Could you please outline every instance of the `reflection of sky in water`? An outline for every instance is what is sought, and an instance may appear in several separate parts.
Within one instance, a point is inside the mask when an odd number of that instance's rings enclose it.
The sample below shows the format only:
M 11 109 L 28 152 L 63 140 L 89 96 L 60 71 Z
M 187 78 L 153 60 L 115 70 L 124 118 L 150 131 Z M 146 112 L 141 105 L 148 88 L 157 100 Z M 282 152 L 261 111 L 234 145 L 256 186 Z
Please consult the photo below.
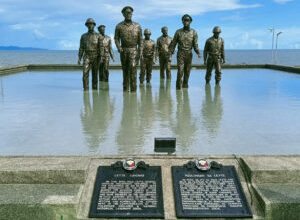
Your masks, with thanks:
M 217 88 L 212 81 L 211 86 L 204 86 L 204 70 L 193 70 L 190 79 L 190 89 L 179 91 L 175 90 L 176 71 L 173 69 L 173 77 L 171 82 L 160 81 L 158 72 L 154 71 L 151 85 L 139 86 L 136 94 L 122 92 L 122 76 L 120 71 L 111 71 L 109 87 L 106 83 L 101 83 L 101 89 L 97 91 L 83 92 L 81 88 L 81 72 L 64 72 L 30 72 L 0 77 L 0 155 L 40 155 L 44 154 L 61 155 L 74 155 L 97 154 L 103 155 L 120 154 L 140 154 L 153 153 L 154 137 L 177 137 L 177 154 L 193 155 L 202 154 L 300 154 L 300 76 L 298 75 L 263 69 L 243 70 L 224 70 L 221 86 Z

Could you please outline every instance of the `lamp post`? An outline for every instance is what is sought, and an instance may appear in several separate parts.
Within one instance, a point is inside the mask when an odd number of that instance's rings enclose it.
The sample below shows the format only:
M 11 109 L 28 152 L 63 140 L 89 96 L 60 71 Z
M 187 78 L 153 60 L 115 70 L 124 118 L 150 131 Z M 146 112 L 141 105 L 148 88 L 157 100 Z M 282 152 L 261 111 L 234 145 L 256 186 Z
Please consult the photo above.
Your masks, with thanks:
M 275 32 L 275 28 L 273 27 L 274 28 L 269 28 L 269 31 L 272 32 L 272 57 L 271 61 L 273 64 L 274 60 L 274 42 Z
M 283 33 L 283 31 L 282 33 L 281 31 L 277 33 L 276 36 L 276 48 L 275 46 L 276 54 L 276 64 L 278 60 L 278 39 L 279 35 Z

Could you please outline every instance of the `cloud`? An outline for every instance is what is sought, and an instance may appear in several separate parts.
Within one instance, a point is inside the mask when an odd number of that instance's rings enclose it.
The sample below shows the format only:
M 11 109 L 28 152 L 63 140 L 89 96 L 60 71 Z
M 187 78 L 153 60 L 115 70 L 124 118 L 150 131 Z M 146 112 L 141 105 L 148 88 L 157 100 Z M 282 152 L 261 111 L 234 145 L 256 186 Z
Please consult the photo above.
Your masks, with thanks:
M 76 15 L 86 17 L 88 13 L 92 17 L 105 17 L 107 16 L 111 19 L 122 19 L 121 10 L 125 5 L 132 5 L 134 8 L 134 17 L 139 18 L 150 19 L 159 18 L 167 16 L 181 15 L 187 13 L 194 15 L 198 15 L 213 11 L 224 11 L 242 9 L 259 7 L 261 4 L 244 4 L 240 3 L 240 0 L 212 0 L 208 1 L 190 0 L 181 1 L 167 0 L 141 0 L 137 1 L 133 0 L 122 1 L 112 0 L 89 0 L 89 2 L 83 1 L 66 0 L 62 1 L 58 0 L 46 1 L 41 4 L 37 4 L 37 1 L 33 0 L 29 0 L 25 1 L 21 0 L 2 0 L 3 4 L 7 5 L 10 12 L 18 11 L 18 13 L 11 14 L 8 19 L 27 19 L 28 16 L 36 21 L 37 17 L 45 16 L 45 11 L 47 11 L 47 16 L 50 18 L 56 17 L 57 18 L 64 18 Z
M 77 50 L 79 47 L 79 43 L 78 41 L 68 40 L 61 40 L 58 42 L 58 46 L 60 49 L 67 50 Z
M 260 7 L 260 4 L 242 4 L 237 0 L 213 0 L 209 1 L 189 0 L 182 1 L 164 0 L 155 0 L 147 1 L 141 0 L 143 1 L 126 1 L 130 5 L 134 5 L 134 13 L 137 18 L 151 19 L 169 16 L 180 15 L 187 13 L 193 15 L 198 15 L 214 11 L 224 11 L 241 9 L 252 8 Z M 111 13 L 113 17 L 115 17 L 120 14 L 121 9 L 124 7 L 125 3 L 115 3 L 115 1 L 104 1 L 105 3 L 103 5 L 107 11 Z
M 239 12 L 235 13 L 231 15 L 226 17 L 222 17 L 221 20 L 226 21 L 239 21 L 244 20 L 244 17 L 241 16 Z
M 35 29 L 40 27 L 40 25 L 36 23 L 30 22 L 26 23 L 18 23 L 8 26 L 13 30 L 30 30 Z
M 249 29 L 234 27 L 228 27 L 224 26 L 222 29 L 222 37 L 223 37 L 225 41 L 225 45 L 227 49 L 246 49 L 244 48 L 251 49 L 266 49 L 269 47 L 269 43 L 271 39 L 271 37 L 269 34 L 268 30 L 260 29 L 252 29 L 254 30 Z
M 300 42 L 296 42 L 296 43 L 290 45 L 291 48 L 294 49 L 300 49 Z
M 107 34 L 113 35 L 115 25 L 123 19 L 121 9 L 126 5 L 132 5 L 134 8 L 134 20 L 138 21 L 142 26 L 151 28 L 153 33 L 152 37 L 155 38 L 160 34 L 159 28 L 163 25 L 168 25 L 171 35 L 180 25 L 180 17 L 186 13 L 196 17 L 192 27 L 198 30 L 202 44 L 205 39 L 211 35 L 211 28 L 217 24 L 221 25 L 223 30 L 222 35 L 225 40 L 227 48 L 234 49 L 257 49 L 261 48 L 268 49 L 271 47 L 271 41 L 272 37 L 270 33 L 267 29 L 270 25 L 266 20 L 265 24 L 261 22 L 261 18 L 264 18 L 264 14 L 257 14 L 262 17 L 252 19 L 251 15 L 256 16 L 256 12 L 261 13 L 260 10 L 250 9 L 263 6 L 256 3 L 261 1 L 221 0 L 213 0 L 209 1 L 199 0 L 138 0 L 126 0 L 122 1 L 116 0 L 89 0 L 89 2 L 82 0 L 59 0 L 45 1 L 39 5 L 37 0 L 1 0 L 0 12 L 1 16 L 0 27 L 1 32 L 5 37 L 0 38 L 1 42 L 7 44 L 26 43 L 38 47 L 46 47 L 52 49 L 78 49 L 80 36 L 87 30 L 83 23 L 87 17 L 92 17 L 96 20 L 98 24 L 102 23 L 107 24 Z M 300 27 L 297 26 L 278 30 L 283 32 L 279 39 L 279 48 L 299 48 L 299 43 Z M 272 0 L 274 2 L 283 4 L 292 0 Z M 236 25 L 235 27 L 225 26 L 233 23 Z M 199 20 L 196 16 L 205 14 Z M 294 20 L 289 23 L 291 25 L 297 23 Z M 273 14 L 274 22 L 278 20 Z M 270 9 L 275 5 L 271 3 Z M 218 12 L 213 14 L 209 12 Z
M 280 4 L 284 4 L 292 1 L 294 0 L 274 0 L 274 2 Z
M 33 32 L 35 39 L 40 40 L 40 39 L 44 39 L 46 37 L 44 33 L 43 33 L 39 30 L 38 29 L 34 29 Z

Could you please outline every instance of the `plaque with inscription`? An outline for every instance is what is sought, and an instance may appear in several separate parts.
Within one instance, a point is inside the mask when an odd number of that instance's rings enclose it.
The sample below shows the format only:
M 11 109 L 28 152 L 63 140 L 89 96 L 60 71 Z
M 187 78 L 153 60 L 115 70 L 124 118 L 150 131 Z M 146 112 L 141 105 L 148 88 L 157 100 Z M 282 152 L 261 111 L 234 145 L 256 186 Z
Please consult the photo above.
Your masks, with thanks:
M 192 166 L 190 161 L 186 166 L 172 166 L 172 172 L 175 200 L 176 214 L 178 218 L 199 217 L 209 218 L 212 217 L 216 218 L 223 217 L 236 217 L 240 218 L 247 217 L 252 217 L 252 214 L 248 204 L 235 168 L 234 166 L 222 166 L 217 169 L 210 169 L 206 171 L 200 171 L 196 166 Z
M 141 161 L 135 167 L 131 161 L 125 164 L 119 161 L 110 166 L 99 166 L 97 172 L 95 184 L 92 198 L 89 216 L 95 218 L 99 217 L 104 218 L 164 218 L 163 197 L 162 191 L 161 168 L 160 166 L 150 166 Z

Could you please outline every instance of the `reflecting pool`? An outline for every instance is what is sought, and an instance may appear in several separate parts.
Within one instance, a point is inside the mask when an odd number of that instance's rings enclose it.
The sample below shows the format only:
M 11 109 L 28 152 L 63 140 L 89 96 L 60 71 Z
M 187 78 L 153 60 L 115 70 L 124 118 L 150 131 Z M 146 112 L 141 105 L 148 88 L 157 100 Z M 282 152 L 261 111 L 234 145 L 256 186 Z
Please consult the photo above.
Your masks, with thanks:
M 210 154 L 218 155 L 241 154 L 300 154 L 300 75 L 265 69 L 225 69 L 222 77 L 221 86 L 215 86 L 213 80 L 210 86 L 205 85 L 204 70 L 193 70 L 190 79 L 190 87 L 181 91 L 175 91 L 176 70 L 172 70 L 172 81 L 160 81 L 158 71 L 154 71 L 151 85 L 138 86 L 137 93 L 122 93 L 122 77 L 121 70 L 110 70 L 110 84 L 101 83 L 98 91 L 82 92 L 81 71 L 31 71 L 12 75 L 0 76 L 0 155 L 113 155 L 150 154 L 154 153 L 154 137 L 177 137 L 176 155 Z

